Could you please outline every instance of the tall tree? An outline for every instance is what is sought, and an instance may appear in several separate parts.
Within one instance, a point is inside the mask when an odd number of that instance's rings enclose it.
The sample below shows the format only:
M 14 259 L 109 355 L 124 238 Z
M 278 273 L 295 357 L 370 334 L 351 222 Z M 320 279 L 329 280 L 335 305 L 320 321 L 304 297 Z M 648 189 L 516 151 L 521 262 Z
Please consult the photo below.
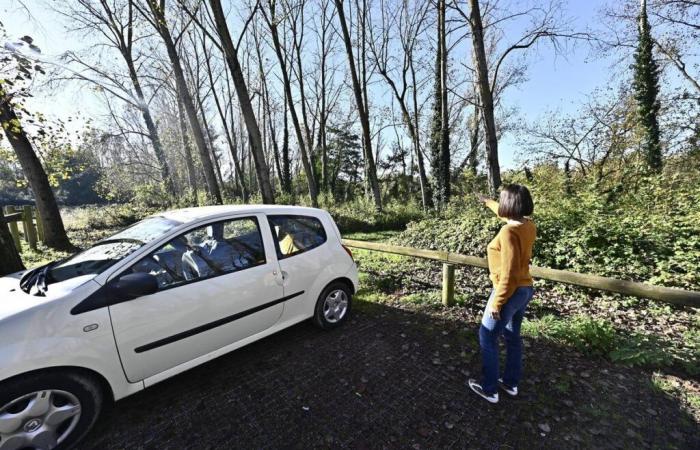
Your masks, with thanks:
M 476 74 L 483 122 L 485 130 L 485 142 L 489 187 L 491 194 L 495 196 L 496 191 L 501 184 L 501 179 L 498 149 L 498 139 L 495 118 L 493 92 L 489 78 L 488 67 L 484 42 L 484 30 L 480 8 L 479 0 L 469 0 L 470 6 L 470 12 L 469 21 L 471 28 L 473 54 L 476 65 Z
M 177 42 L 182 37 L 183 29 L 178 36 L 172 36 L 166 17 L 166 0 L 146 0 L 147 9 L 142 8 L 135 0 L 130 0 L 139 11 L 151 24 L 160 36 L 165 46 L 172 69 L 179 95 L 190 125 L 203 168 L 208 192 L 214 202 L 218 204 L 222 204 L 222 198 L 215 171 L 202 127 L 199 121 L 196 108 L 191 94 L 188 89 L 180 58 L 177 49 Z
M 354 95 L 362 129 L 364 146 L 366 174 L 372 193 L 376 210 L 382 212 L 382 202 L 377 173 L 374 155 L 372 151 L 370 126 L 369 121 L 368 106 L 363 95 L 363 90 L 358 77 L 358 73 L 352 49 L 352 42 L 345 16 L 343 0 L 334 0 L 341 28 L 343 41 L 345 46 L 349 70 L 351 77 Z
M 157 162 L 165 192 L 172 197 L 175 193 L 174 186 L 159 134 L 138 72 L 134 44 L 140 37 L 135 35 L 135 30 L 138 26 L 134 13 L 133 1 L 127 0 L 118 0 L 114 2 L 89 0 L 79 0 L 74 4 L 68 3 L 58 8 L 67 7 L 68 11 L 58 10 L 64 15 L 70 18 L 78 27 L 81 32 L 88 30 L 96 32 L 105 37 L 109 45 L 117 50 L 124 62 L 133 91 L 119 81 L 119 76 L 108 74 L 108 70 L 82 59 L 72 52 L 66 55 L 67 60 L 82 69 L 86 69 L 98 77 L 85 77 L 82 72 L 76 73 L 74 77 L 102 86 L 110 82 L 110 89 L 125 91 L 121 97 L 141 112 Z
M 262 136 L 255 116 L 246 82 L 238 57 L 238 49 L 233 43 L 220 0 L 210 0 L 210 4 L 221 45 L 230 71 L 250 141 L 250 147 L 255 166 L 258 183 L 264 203 L 275 204 L 274 192 L 270 183 L 269 172 L 263 149 Z M 251 16 L 257 11 L 257 4 Z
M 308 136 L 308 132 L 305 137 L 298 115 L 295 108 L 292 93 L 292 88 L 288 70 L 287 63 L 279 37 L 278 24 L 278 18 L 276 14 L 276 0 L 268 0 L 267 10 L 263 7 L 263 13 L 266 23 L 270 30 L 274 48 L 280 67 L 282 77 L 282 81 L 289 110 L 288 110 L 296 136 L 300 152 L 301 163 L 306 177 L 310 199 L 313 206 L 318 206 L 318 192 L 313 172 L 313 168 L 310 161 L 310 150 Z
M 390 10 L 389 5 L 382 4 L 381 13 L 382 22 L 378 35 L 374 36 L 374 29 L 370 28 L 372 35 L 370 41 L 370 50 L 377 70 L 389 86 L 396 102 L 399 106 L 401 113 L 401 119 L 413 144 L 413 148 L 417 162 L 423 207 L 426 211 L 432 204 L 431 191 L 427 178 L 420 138 L 419 125 L 418 88 L 416 80 L 415 61 L 415 51 L 419 36 L 423 31 L 430 3 L 412 5 L 408 2 L 400 2 L 399 11 Z M 397 58 L 391 50 L 391 30 L 395 30 L 399 33 L 400 55 L 400 67 L 392 68 L 389 62 Z M 398 71 L 400 75 L 395 77 L 393 73 Z M 407 98 L 410 91 L 412 98 Z
M 48 246 L 56 249 L 70 251 L 75 250 L 66 233 L 54 193 L 51 187 L 47 174 L 17 113 L 17 101 L 29 95 L 28 90 L 22 86 L 22 82 L 32 78 L 35 71 L 42 71 L 39 65 L 22 54 L 20 48 L 28 46 L 35 52 L 39 51 L 38 47 L 32 44 L 33 40 L 28 36 L 24 36 L 21 41 L 12 45 L 5 45 L 0 51 L 0 126 L 13 149 L 32 190 L 44 230 L 44 243 Z M 4 30 L 0 28 L 0 37 L 4 37 Z
M 647 164 L 652 171 L 660 171 L 662 167 L 662 151 L 660 141 L 660 133 L 658 117 L 660 107 L 658 98 L 659 88 L 659 70 L 653 55 L 653 43 L 649 21 L 648 21 L 646 0 L 641 0 L 638 29 L 639 33 L 638 43 L 634 56 L 634 78 L 633 82 L 634 96 L 637 103 L 637 113 L 639 117 L 639 123 L 641 135 L 641 148 Z
M 449 139 L 449 122 L 447 98 L 447 70 L 446 21 L 445 17 L 446 9 L 444 0 L 437 0 L 437 43 L 435 73 L 433 115 L 431 127 L 431 159 L 434 183 L 433 195 L 435 206 L 439 208 L 447 204 L 450 196 L 450 162 Z

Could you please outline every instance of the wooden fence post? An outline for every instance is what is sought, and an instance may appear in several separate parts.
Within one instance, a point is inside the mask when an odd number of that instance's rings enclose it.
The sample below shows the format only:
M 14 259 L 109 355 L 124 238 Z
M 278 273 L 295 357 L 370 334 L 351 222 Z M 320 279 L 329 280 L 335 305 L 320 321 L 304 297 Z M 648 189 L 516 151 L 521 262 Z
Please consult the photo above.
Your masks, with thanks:
M 39 210 L 36 206 L 33 209 L 36 219 L 36 225 L 38 233 L 38 240 L 42 242 L 46 241 L 45 240 L 44 229 Z
M 14 241 L 15 246 L 19 254 L 22 251 L 21 240 L 18 227 L 17 222 L 13 220 L 8 223 L 8 226 L 11 234 Z M 12 206 L 4 206 L 5 215 L 9 215 L 15 213 L 15 208 Z
M 36 250 L 37 248 L 37 237 L 36 230 L 34 226 L 33 216 L 32 211 L 32 205 L 25 205 L 23 208 L 24 228 L 25 232 L 25 237 L 31 249 Z
M 442 296 L 442 301 L 443 305 L 448 306 L 454 305 L 455 279 L 455 266 L 452 264 L 444 263 L 443 266 Z

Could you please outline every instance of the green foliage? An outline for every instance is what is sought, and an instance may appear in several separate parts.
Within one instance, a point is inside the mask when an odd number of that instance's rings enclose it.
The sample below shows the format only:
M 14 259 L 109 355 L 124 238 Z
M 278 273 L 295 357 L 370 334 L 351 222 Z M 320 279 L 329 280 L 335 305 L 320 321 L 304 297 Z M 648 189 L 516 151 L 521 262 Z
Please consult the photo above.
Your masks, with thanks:
M 626 185 L 612 196 L 599 194 L 594 184 L 585 178 L 570 196 L 564 195 L 564 175 L 548 166 L 533 169 L 533 181 L 527 181 L 519 174 L 510 174 L 508 181 L 526 183 L 531 190 L 536 203 L 534 218 L 538 228 L 538 237 L 535 245 L 533 264 L 541 266 L 689 289 L 700 289 L 700 209 L 700 184 L 687 181 L 700 179 L 700 172 L 692 157 L 680 157 L 659 175 L 645 177 L 635 185 Z M 409 224 L 406 231 L 393 240 L 397 244 L 423 248 L 438 249 L 485 257 L 486 246 L 502 225 L 492 214 L 471 196 L 454 201 L 444 215 Z
M 648 20 L 646 9 L 642 9 L 640 16 L 639 37 L 633 64 L 634 77 L 632 85 L 634 90 L 634 95 L 637 105 L 638 124 L 641 135 L 642 151 L 650 168 L 655 171 L 659 171 L 662 166 L 662 153 L 660 141 L 660 132 L 658 120 L 660 105 L 658 98 L 659 92 L 659 68 L 653 57 L 653 49 L 654 45 Z
M 404 229 L 407 223 L 420 219 L 424 216 L 420 205 L 415 202 L 389 202 L 384 205 L 384 209 L 381 213 L 377 213 L 372 201 L 364 197 L 360 197 L 350 202 L 336 203 L 327 197 L 321 197 L 320 206 L 330 212 L 342 233 L 365 231 L 394 230 Z
M 575 316 L 569 319 L 559 319 L 549 314 L 539 319 L 523 321 L 522 335 L 538 338 L 542 338 L 572 347 L 583 354 L 608 358 L 613 361 L 629 365 L 655 369 L 668 368 L 678 368 L 694 376 L 700 373 L 700 349 L 697 332 L 687 332 L 683 342 L 676 342 L 654 335 L 617 331 L 609 321 L 583 316 Z

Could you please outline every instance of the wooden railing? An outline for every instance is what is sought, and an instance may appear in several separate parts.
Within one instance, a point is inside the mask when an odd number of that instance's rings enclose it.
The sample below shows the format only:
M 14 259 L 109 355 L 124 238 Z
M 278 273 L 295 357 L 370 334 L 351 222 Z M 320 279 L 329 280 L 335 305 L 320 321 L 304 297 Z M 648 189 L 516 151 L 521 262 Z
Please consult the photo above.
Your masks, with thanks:
M 644 283 L 614 279 L 593 275 L 561 270 L 533 266 L 529 269 L 533 277 L 583 287 L 618 293 L 626 295 L 651 299 L 684 306 L 700 307 L 700 292 L 657 286 Z M 442 302 L 451 306 L 454 302 L 454 271 L 455 265 L 465 265 L 483 268 L 489 268 L 485 258 L 443 251 L 419 249 L 374 242 L 344 239 L 343 244 L 351 248 L 361 249 L 408 256 L 443 262 Z
M 28 244 L 30 248 L 36 250 L 38 241 L 44 241 L 44 233 L 43 224 L 39 215 L 38 209 L 30 205 L 26 205 L 21 207 L 9 206 L 0 209 L 0 226 L 7 225 L 11 234 L 16 248 L 18 252 L 22 251 L 21 241 L 23 237 Z M 20 234 L 18 223 L 22 223 L 23 232 L 22 237 Z

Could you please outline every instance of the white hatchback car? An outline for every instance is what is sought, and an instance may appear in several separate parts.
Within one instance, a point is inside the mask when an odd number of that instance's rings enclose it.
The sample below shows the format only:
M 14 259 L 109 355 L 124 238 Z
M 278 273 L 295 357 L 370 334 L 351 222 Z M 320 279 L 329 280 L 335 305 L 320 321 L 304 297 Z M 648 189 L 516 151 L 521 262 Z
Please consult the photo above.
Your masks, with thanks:
M 71 257 L 39 268 L 0 278 L 0 450 L 11 449 L 69 447 L 83 437 L 94 424 L 105 401 L 118 400 L 190 368 L 307 319 L 328 330 L 346 321 L 359 280 L 351 252 L 342 246 L 339 230 L 327 211 L 303 207 L 263 206 L 218 206 L 183 209 L 152 216 Z

